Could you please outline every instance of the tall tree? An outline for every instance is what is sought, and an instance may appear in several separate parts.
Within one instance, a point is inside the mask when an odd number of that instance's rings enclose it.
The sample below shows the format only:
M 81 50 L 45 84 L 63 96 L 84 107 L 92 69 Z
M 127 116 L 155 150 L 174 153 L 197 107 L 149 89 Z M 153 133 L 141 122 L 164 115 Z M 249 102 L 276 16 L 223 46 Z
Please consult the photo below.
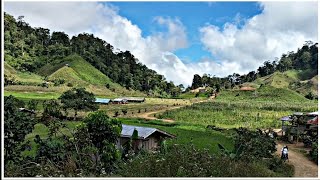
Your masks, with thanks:
M 74 118 L 75 120 L 78 112 L 78 111 L 82 110 L 87 111 L 94 111 L 98 109 L 98 107 L 95 103 L 95 99 L 94 94 L 89 92 L 85 91 L 85 88 L 74 88 L 72 89 L 67 91 L 62 94 L 59 98 L 60 99 L 64 109 L 70 109 L 74 110 L 75 114 L 74 113 Z

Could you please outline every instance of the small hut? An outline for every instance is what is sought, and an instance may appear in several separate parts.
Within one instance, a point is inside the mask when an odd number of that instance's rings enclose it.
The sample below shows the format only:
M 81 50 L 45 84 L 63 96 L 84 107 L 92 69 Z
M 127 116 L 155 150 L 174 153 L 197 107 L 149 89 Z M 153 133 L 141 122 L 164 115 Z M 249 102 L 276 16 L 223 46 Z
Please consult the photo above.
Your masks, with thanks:
M 157 149 L 160 145 L 161 141 L 165 139 L 166 138 L 175 138 L 175 136 L 164 131 L 154 128 L 136 126 L 126 125 L 122 124 L 122 129 L 120 138 L 118 140 L 117 147 L 119 148 L 129 142 L 135 129 L 136 131 L 137 129 L 138 135 L 137 143 L 138 149 L 142 149 L 150 151 Z

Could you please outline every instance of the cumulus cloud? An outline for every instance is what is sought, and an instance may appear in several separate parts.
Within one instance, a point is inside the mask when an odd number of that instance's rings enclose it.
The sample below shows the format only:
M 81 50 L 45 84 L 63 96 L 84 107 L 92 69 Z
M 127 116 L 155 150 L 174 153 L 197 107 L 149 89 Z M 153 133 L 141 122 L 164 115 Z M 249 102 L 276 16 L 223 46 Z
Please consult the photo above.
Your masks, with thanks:
M 250 70 L 254 70 L 265 60 L 272 59 L 289 50 L 294 50 L 306 40 L 310 40 L 317 41 L 317 3 L 291 3 L 268 2 L 260 3 L 260 7 L 263 9 L 262 14 L 257 15 L 250 19 L 244 20 L 239 13 L 233 21 L 226 23 L 222 29 L 210 23 L 200 28 L 201 41 L 206 49 L 218 58 L 214 61 L 208 58 L 203 58 L 196 62 L 184 62 L 174 54 L 175 50 L 188 47 L 187 30 L 179 18 L 173 17 L 155 17 L 152 25 L 164 27 L 166 31 L 156 32 L 146 37 L 142 36 L 142 30 L 128 19 L 119 15 L 117 7 L 105 3 L 91 2 L 5 2 L 4 10 L 16 17 L 24 14 L 26 22 L 35 27 L 46 27 L 54 31 L 64 31 L 71 36 L 84 32 L 92 33 L 96 36 L 104 40 L 123 51 L 128 50 L 144 64 L 150 68 L 165 76 L 167 80 L 171 80 L 176 84 L 190 85 L 194 74 L 201 74 L 205 73 L 218 76 L 224 76 L 234 73 L 232 72 L 244 73 Z
M 318 41 L 317 33 L 318 21 L 317 17 L 318 13 L 317 2 L 261 2 L 259 4 L 262 9 L 262 13 L 246 20 L 242 27 L 237 27 L 237 22 L 226 23 L 222 28 L 209 24 L 199 29 L 201 36 L 201 41 L 207 50 L 211 52 L 215 56 L 220 58 L 222 62 L 237 63 L 239 67 L 239 72 L 244 73 L 255 69 L 267 60 L 274 60 L 275 57 L 279 57 L 284 53 L 290 51 L 294 51 L 299 47 L 307 40 Z

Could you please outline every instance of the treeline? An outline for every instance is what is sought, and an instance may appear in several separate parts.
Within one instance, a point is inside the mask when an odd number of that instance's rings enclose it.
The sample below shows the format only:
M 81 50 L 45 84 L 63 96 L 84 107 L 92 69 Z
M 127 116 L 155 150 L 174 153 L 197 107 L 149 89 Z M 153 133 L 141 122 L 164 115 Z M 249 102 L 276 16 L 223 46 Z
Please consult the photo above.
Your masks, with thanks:
M 56 59 L 61 59 L 72 54 L 78 54 L 91 64 L 113 80 L 115 82 L 129 89 L 137 90 L 145 92 L 151 95 L 164 97 L 167 96 L 178 96 L 181 92 L 181 86 L 176 86 L 171 82 L 167 82 L 163 75 L 160 75 L 155 71 L 148 68 L 144 65 L 128 51 L 114 52 L 114 47 L 110 44 L 103 40 L 90 34 L 84 33 L 69 38 L 69 36 L 63 32 L 53 32 L 50 34 L 50 29 L 39 27 L 33 28 L 28 23 L 23 20 L 24 16 L 20 16 L 16 19 L 5 12 L 4 17 L 4 40 L 5 60 L 8 64 L 21 71 L 37 72 L 38 69 L 49 63 L 54 63 Z
M 204 74 L 201 78 L 201 76 L 195 73 L 192 84 L 191 89 L 193 89 L 204 86 L 208 86 L 227 89 L 232 88 L 237 85 L 247 82 L 251 82 L 257 79 L 257 78 L 269 75 L 277 71 L 282 72 L 289 70 L 310 70 L 314 75 L 318 74 L 318 43 L 314 43 L 310 41 L 306 41 L 304 45 L 295 52 L 291 51 L 286 54 L 283 54 L 279 60 L 277 59 L 273 61 L 265 61 L 263 65 L 259 67 L 256 71 L 252 71 L 247 74 L 241 75 L 237 73 L 233 73 L 233 74 L 223 78 L 215 77 L 210 77 L 210 75 Z

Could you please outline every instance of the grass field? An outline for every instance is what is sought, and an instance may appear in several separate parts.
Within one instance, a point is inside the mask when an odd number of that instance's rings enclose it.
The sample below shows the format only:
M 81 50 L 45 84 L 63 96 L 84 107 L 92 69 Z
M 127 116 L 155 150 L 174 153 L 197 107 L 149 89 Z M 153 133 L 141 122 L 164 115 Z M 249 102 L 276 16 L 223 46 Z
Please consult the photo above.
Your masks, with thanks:
M 284 89 L 279 89 L 271 87 L 263 87 L 256 92 L 242 91 L 224 91 L 212 102 L 199 103 L 189 106 L 168 112 L 159 116 L 159 118 L 167 118 L 177 120 L 175 121 L 196 125 L 214 125 L 226 128 L 235 128 L 239 127 L 256 128 L 279 128 L 281 124 L 279 120 L 282 116 L 289 115 L 295 112 L 311 112 L 317 110 L 317 101 L 311 101 L 290 90 Z

